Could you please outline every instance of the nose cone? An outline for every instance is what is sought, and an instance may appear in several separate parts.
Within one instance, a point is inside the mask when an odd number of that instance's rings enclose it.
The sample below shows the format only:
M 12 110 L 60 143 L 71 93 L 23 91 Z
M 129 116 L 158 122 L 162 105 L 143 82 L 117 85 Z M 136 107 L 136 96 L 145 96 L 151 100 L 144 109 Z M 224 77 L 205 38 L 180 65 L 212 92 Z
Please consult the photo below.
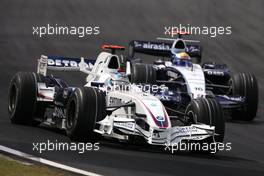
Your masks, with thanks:
M 157 128 L 169 128 L 171 124 L 167 113 L 164 106 L 163 106 L 161 102 L 157 100 L 155 101 L 146 100 L 142 100 L 142 102 L 147 111 L 148 117 L 150 120 L 150 121 L 154 122 L 153 125 L 154 123 Z

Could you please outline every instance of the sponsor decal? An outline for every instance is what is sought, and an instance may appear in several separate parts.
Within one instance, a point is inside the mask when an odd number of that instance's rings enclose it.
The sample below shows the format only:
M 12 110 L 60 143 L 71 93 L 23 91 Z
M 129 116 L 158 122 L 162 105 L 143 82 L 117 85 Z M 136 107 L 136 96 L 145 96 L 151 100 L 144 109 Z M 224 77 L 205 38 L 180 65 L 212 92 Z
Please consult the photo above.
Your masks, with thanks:
M 229 97 L 230 100 L 239 101 L 241 101 L 245 99 L 242 97 Z
M 140 47 L 144 49 L 148 49 L 161 50 L 170 50 L 171 48 L 171 46 L 167 44 L 163 43 L 157 43 L 145 42 L 141 42 L 141 43 L 137 41 L 134 41 L 134 46 L 138 48 Z
M 55 58 L 49 57 L 48 60 L 47 66 L 48 64 L 48 66 L 63 67 L 79 67 L 80 65 L 81 60 L 80 59 L 72 58 L 67 58 L 53 57 Z M 92 60 L 85 59 L 85 67 L 91 69 L 93 68 L 94 64 L 94 62 L 96 61 Z
M 220 76 L 224 76 L 224 72 L 223 71 L 215 70 L 204 70 L 204 72 L 208 75 L 213 75 Z
M 110 97 L 109 101 L 109 105 L 120 105 L 124 103 L 122 100 L 122 99 L 114 97 Z
M 226 96 L 222 96 L 229 100 L 242 102 L 246 99 L 245 98 L 241 96 L 234 96 L 236 97 L 232 96 L 228 96 L 224 95 Z
M 176 133 L 180 134 L 185 135 L 196 133 L 198 132 L 198 129 L 197 128 L 192 126 L 187 126 L 189 127 L 179 127 L 176 132 Z
M 185 50 L 186 48 L 186 52 L 191 53 L 195 52 L 199 52 L 200 51 L 198 47 L 196 46 L 186 46 Z
M 54 88 L 39 88 L 39 91 L 43 91 L 46 92 L 44 91 L 54 92 Z
M 166 51 L 170 51 L 172 46 L 170 45 L 172 44 L 164 43 L 158 43 L 148 42 L 144 42 L 134 41 L 134 44 L 135 48 L 149 49 L 156 50 Z M 186 52 L 191 53 L 200 52 L 200 50 L 198 46 L 192 45 L 187 45 L 185 49 L 186 49 Z
M 117 127 L 119 127 L 134 131 L 135 129 L 135 123 L 131 122 L 114 122 L 114 126 Z
M 204 91 L 202 87 L 195 87 L 195 90 L 198 91 Z

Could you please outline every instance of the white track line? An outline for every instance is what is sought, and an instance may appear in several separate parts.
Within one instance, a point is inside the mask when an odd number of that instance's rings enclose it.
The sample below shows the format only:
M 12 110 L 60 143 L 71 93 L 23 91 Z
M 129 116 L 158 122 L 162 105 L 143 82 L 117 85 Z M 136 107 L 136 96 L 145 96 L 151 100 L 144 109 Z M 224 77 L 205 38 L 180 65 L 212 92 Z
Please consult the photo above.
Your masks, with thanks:
M 14 155 L 24 158 L 47 165 L 58 168 L 64 170 L 79 174 L 85 175 L 88 176 L 103 176 L 101 175 L 96 173 L 90 172 L 83 170 L 72 167 L 55 162 L 45 159 L 28 154 L 10 148 L 0 145 L 0 151 L 1 151 Z

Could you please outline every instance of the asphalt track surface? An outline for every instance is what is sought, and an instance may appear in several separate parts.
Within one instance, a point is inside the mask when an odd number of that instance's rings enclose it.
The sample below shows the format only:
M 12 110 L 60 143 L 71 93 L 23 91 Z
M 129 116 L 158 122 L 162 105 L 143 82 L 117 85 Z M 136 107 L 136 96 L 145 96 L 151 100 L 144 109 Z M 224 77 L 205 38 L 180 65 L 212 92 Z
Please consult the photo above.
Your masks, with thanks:
M 160 1 L 156 0 L 105 0 L 101 1 L 89 0 L 47 0 L 43 1 L 29 0 L 1 0 L 0 7 L 0 144 L 28 153 L 85 170 L 107 175 L 236 175 L 264 175 L 264 123 L 263 119 L 264 97 L 264 54 L 263 50 L 264 44 L 264 1 L 258 0 L 243 0 L 239 1 L 229 0 L 203 0 L 199 1 L 193 0 L 175 1 L 164 0 Z M 119 143 L 103 142 L 100 146 L 100 150 L 96 152 L 88 152 L 81 154 L 74 152 L 47 152 L 40 154 L 32 150 L 32 142 L 41 142 L 49 140 L 69 141 L 65 134 L 58 131 L 10 124 L 7 114 L 7 96 L 9 80 L 17 71 L 36 71 L 36 59 L 42 54 L 75 57 L 83 56 L 95 58 L 100 50 L 99 46 L 104 43 L 127 44 L 130 40 L 137 39 L 152 40 L 159 36 L 163 36 L 164 26 L 176 26 L 180 23 L 184 24 L 216 26 L 232 26 L 232 35 L 213 38 L 206 36 L 194 36 L 193 38 L 201 40 L 204 48 L 203 60 L 225 63 L 235 72 L 251 72 L 255 74 L 259 83 L 260 100 L 257 118 L 252 123 L 232 122 L 227 122 L 225 142 L 232 142 L 232 150 L 228 152 L 221 152 L 214 156 L 210 156 L 188 153 L 182 153 L 170 154 L 151 149 L 131 146 Z M 32 26 L 45 25 L 52 24 L 90 26 L 88 25 L 100 26 L 101 35 L 83 38 L 64 36 L 52 36 L 41 38 L 32 35 Z M 75 85 L 81 85 L 84 77 L 77 74 L 67 74 L 67 78 Z

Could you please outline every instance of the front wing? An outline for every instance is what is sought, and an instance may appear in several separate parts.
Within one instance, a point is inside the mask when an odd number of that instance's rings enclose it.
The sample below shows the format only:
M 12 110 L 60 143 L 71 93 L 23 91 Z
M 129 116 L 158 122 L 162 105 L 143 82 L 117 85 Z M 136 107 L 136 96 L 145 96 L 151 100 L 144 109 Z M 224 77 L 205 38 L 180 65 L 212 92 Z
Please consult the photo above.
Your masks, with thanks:
M 98 123 L 101 125 L 100 129 L 94 131 L 100 133 L 106 136 L 113 137 L 121 139 L 128 139 L 124 136 L 129 135 L 137 135 L 142 137 L 146 140 L 148 144 L 155 145 L 175 145 L 183 140 L 200 141 L 205 139 L 209 137 L 213 137 L 216 135 L 215 131 L 215 127 L 203 124 L 193 124 L 189 126 L 175 126 L 170 128 L 164 129 L 153 129 L 151 128 L 147 131 L 143 129 L 138 125 L 136 123 L 134 119 L 122 118 L 117 117 L 112 120 L 104 120 Z M 115 134 L 113 129 L 116 129 L 122 132 L 125 135 Z

